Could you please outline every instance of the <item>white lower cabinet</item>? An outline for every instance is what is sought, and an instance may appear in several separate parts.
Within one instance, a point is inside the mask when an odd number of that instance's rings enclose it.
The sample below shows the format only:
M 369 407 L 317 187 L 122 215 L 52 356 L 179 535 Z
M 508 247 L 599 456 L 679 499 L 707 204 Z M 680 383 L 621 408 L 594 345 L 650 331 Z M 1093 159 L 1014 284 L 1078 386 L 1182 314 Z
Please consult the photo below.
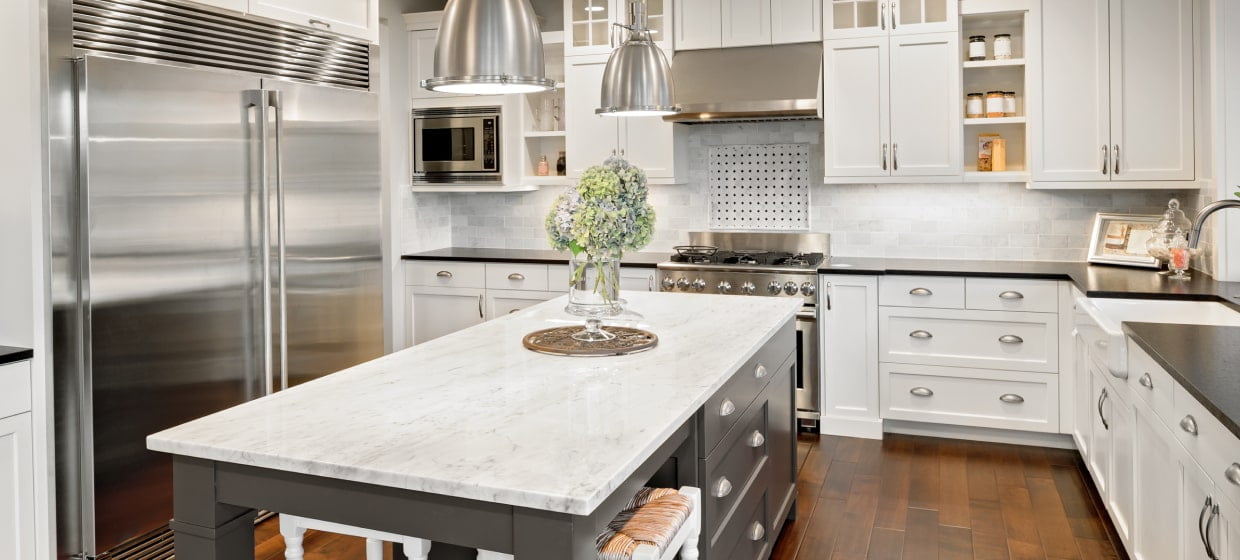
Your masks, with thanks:
M 1179 494 L 1179 466 L 1177 462 L 1175 441 L 1169 430 L 1154 416 L 1137 403 L 1134 407 L 1133 434 L 1133 461 L 1135 500 L 1133 523 L 1134 527 L 1152 527 L 1171 528 L 1178 526 L 1179 512 L 1178 502 Z M 1179 557 L 1179 532 L 1172 530 L 1135 532 L 1132 537 L 1130 549 L 1135 560 L 1159 560 Z
M 27 405 L 21 413 L 13 414 L 11 410 L 0 410 L 0 415 L 12 414 L 0 419 L 0 558 L 11 559 L 35 558 L 34 523 L 36 512 L 34 497 L 34 485 L 32 427 L 32 416 Z M 6 389 L 15 388 L 7 383 L 15 379 L 29 379 L 29 362 L 0 366 L 0 377 L 5 383 L 0 385 Z
M 503 290 L 487 290 L 485 296 L 485 317 L 491 319 L 514 313 L 526 308 L 562 295 L 563 292 Z
M 820 277 L 820 294 L 819 325 L 821 345 L 821 373 L 820 428 L 823 433 L 856 437 L 881 438 L 882 432 L 879 397 L 878 330 L 878 279 L 874 276 L 826 275 Z
M 418 344 L 484 322 L 484 290 L 476 288 L 448 288 L 421 286 L 408 286 L 407 291 L 407 303 L 412 311 L 408 330 L 410 339 L 409 344 Z

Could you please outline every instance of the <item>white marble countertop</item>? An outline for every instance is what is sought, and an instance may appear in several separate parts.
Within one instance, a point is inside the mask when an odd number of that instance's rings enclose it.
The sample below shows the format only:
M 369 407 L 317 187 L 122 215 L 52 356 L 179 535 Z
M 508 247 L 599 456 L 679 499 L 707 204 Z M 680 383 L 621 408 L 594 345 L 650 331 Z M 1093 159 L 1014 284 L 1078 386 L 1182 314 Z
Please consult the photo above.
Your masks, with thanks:
M 631 308 L 645 316 L 640 325 L 661 337 L 657 348 L 635 355 L 599 358 L 556 357 L 523 349 L 521 339 L 527 332 L 580 320 L 563 313 L 564 297 L 448 335 L 302 385 L 148 436 L 148 447 L 155 451 L 579 515 L 589 514 L 711 396 L 802 307 L 800 298 L 743 297 L 697 294 L 625 293 Z

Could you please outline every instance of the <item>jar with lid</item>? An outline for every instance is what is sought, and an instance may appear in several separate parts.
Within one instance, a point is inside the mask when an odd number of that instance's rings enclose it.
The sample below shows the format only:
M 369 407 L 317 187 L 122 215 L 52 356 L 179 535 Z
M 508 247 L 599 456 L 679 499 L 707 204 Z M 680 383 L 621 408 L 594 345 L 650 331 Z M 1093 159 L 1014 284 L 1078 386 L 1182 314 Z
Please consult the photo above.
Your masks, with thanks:
M 1005 92 L 1001 91 L 988 91 L 985 104 L 986 117 L 995 118 L 1004 117 L 1004 103 Z
M 1017 116 L 1016 92 L 1004 92 L 1004 117 L 1013 117 Z
M 986 40 L 985 36 L 979 35 L 969 36 L 968 49 L 968 60 L 973 61 L 980 61 L 986 59 Z
M 980 118 L 985 116 L 985 96 L 981 93 L 969 93 L 966 97 L 966 118 Z
M 994 59 L 999 60 L 1006 60 L 1012 58 L 1012 46 L 1010 34 L 995 34 L 993 41 L 993 51 Z

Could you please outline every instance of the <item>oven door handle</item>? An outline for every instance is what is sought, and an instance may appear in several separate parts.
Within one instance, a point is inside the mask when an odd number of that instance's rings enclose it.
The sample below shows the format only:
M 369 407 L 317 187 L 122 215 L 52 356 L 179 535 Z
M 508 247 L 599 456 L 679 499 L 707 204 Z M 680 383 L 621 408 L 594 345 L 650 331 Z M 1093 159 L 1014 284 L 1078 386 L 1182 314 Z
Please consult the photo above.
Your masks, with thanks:
M 802 321 L 817 321 L 816 312 L 813 310 L 803 310 L 796 313 L 796 319 Z

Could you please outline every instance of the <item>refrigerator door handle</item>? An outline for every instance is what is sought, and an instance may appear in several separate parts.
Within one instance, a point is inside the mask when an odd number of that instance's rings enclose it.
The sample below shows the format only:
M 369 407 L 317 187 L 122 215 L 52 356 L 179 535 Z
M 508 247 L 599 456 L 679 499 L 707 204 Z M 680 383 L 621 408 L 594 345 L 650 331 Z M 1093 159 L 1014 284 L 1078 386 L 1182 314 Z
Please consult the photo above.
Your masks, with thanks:
M 285 188 L 282 171 L 283 153 L 282 145 L 283 135 L 283 117 L 282 96 L 280 91 L 273 90 L 268 92 L 269 96 L 268 102 L 275 109 L 275 132 L 274 136 L 275 148 L 275 172 L 277 215 L 277 262 L 279 301 L 279 311 L 278 315 L 280 338 L 279 344 L 280 390 L 289 388 L 288 365 L 288 341 L 286 259 L 286 227 Z
M 259 152 L 257 174 L 260 186 L 259 201 L 259 218 L 261 266 L 262 322 L 262 351 L 264 386 L 264 396 L 274 393 L 273 340 L 271 297 L 271 237 L 269 220 L 270 210 L 270 186 L 268 180 L 268 115 L 270 111 L 270 97 L 266 90 L 246 90 L 245 94 L 247 107 L 256 109 L 255 114 Z

